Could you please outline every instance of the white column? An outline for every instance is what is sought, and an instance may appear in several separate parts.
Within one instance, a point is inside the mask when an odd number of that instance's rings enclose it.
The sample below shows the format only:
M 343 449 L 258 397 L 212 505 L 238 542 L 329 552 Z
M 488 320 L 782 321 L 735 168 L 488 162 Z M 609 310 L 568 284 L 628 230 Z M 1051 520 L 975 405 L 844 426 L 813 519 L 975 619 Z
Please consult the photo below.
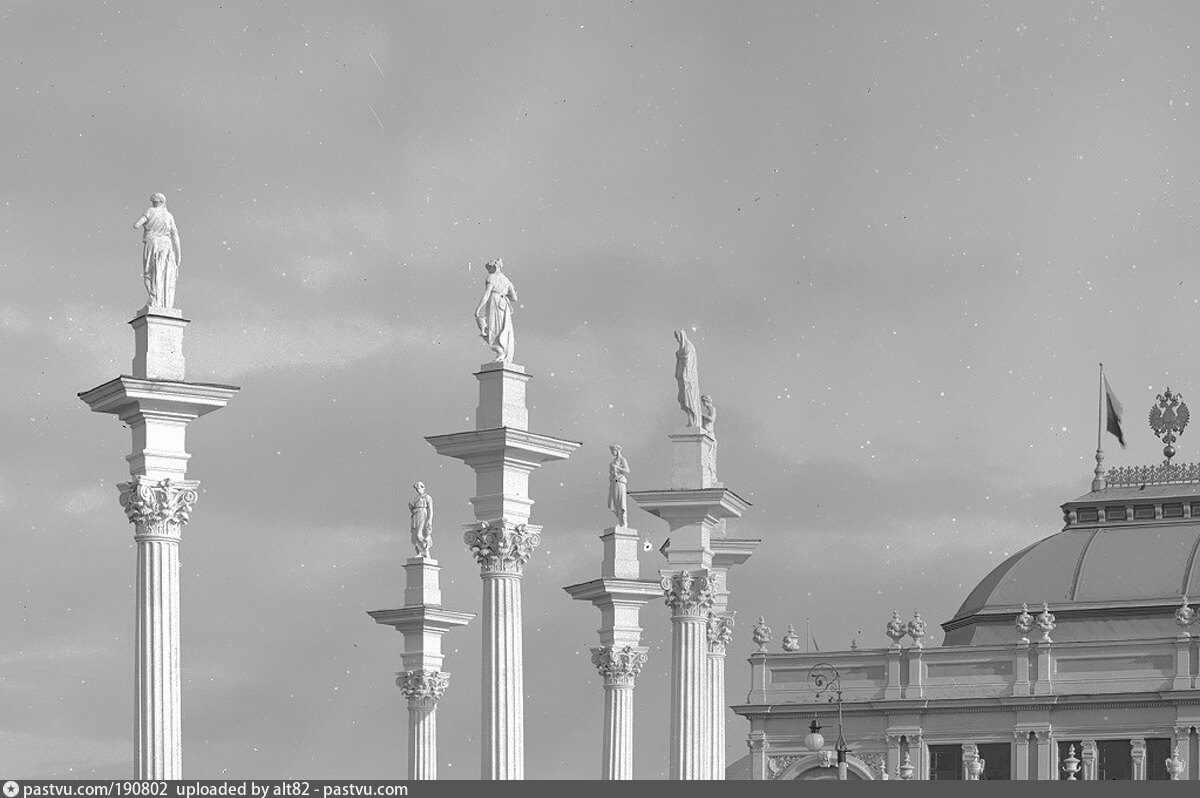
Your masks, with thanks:
M 409 717 L 408 774 L 409 780 L 435 780 L 437 776 L 437 751 L 436 708 L 438 700 L 443 696 L 448 683 L 449 674 L 437 671 L 426 671 L 418 670 L 399 673 L 396 682 L 407 699 Z
M 704 777 L 706 757 L 710 754 L 710 747 L 703 736 L 709 711 L 705 686 L 708 667 L 707 644 L 707 612 L 712 603 L 712 592 L 706 572 L 682 572 L 664 576 L 661 582 L 667 603 L 671 607 L 672 640 L 671 704 L 668 778 L 676 780 L 696 780 Z
M 1131 743 L 1132 773 L 1133 780 L 1146 780 L 1146 743 L 1144 738 L 1132 738 Z
M 1055 749 L 1055 743 L 1050 729 L 1034 730 L 1037 746 L 1037 780 L 1054 780 L 1058 779 L 1057 766 L 1057 753 Z
M 523 736 L 523 662 L 521 584 L 523 567 L 540 541 L 540 527 L 497 520 L 467 531 L 464 538 L 480 565 L 483 585 L 482 752 L 482 779 L 524 779 Z
M 158 481 L 136 476 L 131 482 L 119 484 L 120 502 L 135 529 L 137 555 L 136 578 L 134 771 L 138 779 L 181 779 L 181 724 L 179 566 L 178 549 L 181 531 L 197 498 L 198 481 Z
M 710 615 L 707 625 L 708 653 L 708 691 L 710 715 L 708 726 L 708 736 L 710 741 L 711 763 L 709 770 L 709 779 L 724 780 L 726 767 L 725 688 L 725 663 L 727 646 L 731 642 L 734 620 L 733 616 L 720 616 Z
M 1172 741 L 1172 747 L 1173 751 L 1172 756 L 1177 755 L 1173 752 L 1177 751 L 1179 757 L 1185 760 L 1185 766 L 1179 775 L 1177 780 L 1188 780 L 1191 767 L 1191 762 L 1187 761 L 1191 756 L 1190 749 L 1191 731 L 1191 727 L 1187 725 L 1174 727 L 1174 737 Z
M 592 661 L 603 679 L 604 697 L 604 714 L 602 768 L 602 780 L 633 780 L 633 697 L 636 678 L 647 660 L 646 648 L 627 646 L 621 647 L 603 646 L 592 650 Z

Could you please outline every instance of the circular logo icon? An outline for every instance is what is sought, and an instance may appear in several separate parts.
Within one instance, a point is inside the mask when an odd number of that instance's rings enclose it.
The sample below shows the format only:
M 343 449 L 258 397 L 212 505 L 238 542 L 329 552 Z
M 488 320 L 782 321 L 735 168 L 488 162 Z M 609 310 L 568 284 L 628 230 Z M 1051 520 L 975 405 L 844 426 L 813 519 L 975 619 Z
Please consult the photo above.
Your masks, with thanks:
M 5 798 L 15 798 L 20 791 L 19 784 L 11 780 L 4 782 L 2 789 Z

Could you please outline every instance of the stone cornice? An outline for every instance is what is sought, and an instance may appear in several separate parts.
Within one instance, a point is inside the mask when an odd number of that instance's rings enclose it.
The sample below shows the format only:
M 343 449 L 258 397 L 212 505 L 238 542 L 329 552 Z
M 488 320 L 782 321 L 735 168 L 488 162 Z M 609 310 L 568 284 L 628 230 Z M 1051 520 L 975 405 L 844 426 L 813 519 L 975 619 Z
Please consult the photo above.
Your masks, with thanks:
M 639 580 L 608 578 L 602 578 L 569 586 L 563 588 L 573 599 L 589 601 L 598 605 L 614 603 L 629 603 L 642 604 L 662 595 L 663 591 L 659 580 Z
M 1038 710 L 1095 708 L 1114 709 L 1200 706 L 1200 690 L 1118 694 L 1105 695 L 1099 700 L 1092 694 L 982 698 L 942 699 L 924 699 L 843 703 L 842 710 L 844 717 L 873 717 L 890 714 L 905 714 L 918 715 L 975 713 L 984 710 Z M 838 710 L 819 704 L 742 704 L 729 707 L 737 714 L 749 718 L 783 717 L 788 718 L 836 718 Z
M 546 462 L 565 459 L 583 444 L 582 443 L 508 427 L 497 427 L 489 429 L 476 430 L 426 437 L 426 441 L 435 448 L 438 454 L 461 460 L 469 464 L 482 462 L 501 456 L 507 464 L 527 467 L 531 470 Z
M 174 415 L 189 420 L 224 407 L 232 396 L 239 391 L 238 387 L 218 384 L 151 380 L 124 375 L 77 395 L 96 412 L 111 413 L 123 418 L 141 412 L 150 412 Z
M 368 613 L 378 624 L 391 626 L 401 632 L 437 631 L 444 632 L 454 627 L 465 625 L 475 617 L 474 613 L 457 612 L 444 609 L 440 606 L 424 605 L 417 605 L 393 609 L 368 611 Z

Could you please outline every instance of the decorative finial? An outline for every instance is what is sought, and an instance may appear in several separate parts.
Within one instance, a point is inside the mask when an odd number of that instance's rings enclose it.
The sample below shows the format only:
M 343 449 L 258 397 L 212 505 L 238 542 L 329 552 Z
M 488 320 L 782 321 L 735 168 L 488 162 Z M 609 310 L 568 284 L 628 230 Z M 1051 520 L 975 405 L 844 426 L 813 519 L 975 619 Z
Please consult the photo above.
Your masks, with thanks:
M 412 485 L 418 495 L 408 503 L 411 516 L 411 539 L 419 557 L 429 557 L 432 543 L 432 536 L 434 505 L 432 496 L 428 494 L 424 483 L 419 481 Z
M 1169 387 L 1162 393 L 1157 396 L 1157 404 L 1151 407 L 1149 414 L 1149 425 L 1154 432 L 1165 444 L 1163 452 L 1168 462 L 1177 452 L 1173 445 L 1188 423 L 1190 415 L 1187 405 L 1182 400 L 1182 394 L 1173 393 Z
M 1175 612 L 1175 622 L 1181 629 L 1180 637 L 1191 637 L 1187 629 L 1196 619 L 1196 611 L 1189 606 L 1187 596 L 1183 594 L 1181 606 Z
M 788 630 L 782 639 L 782 647 L 785 652 L 792 653 L 800 652 L 800 640 L 794 628 L 794 624 L 789 624 Z
M 897 610 L 893 608 L 892 618 L 886 625 L 885 630 L 887 635 L 892 641 L 891 648 L 896 649 L 900 648 L 900 642 L 907 633 L 907 628 L 905 623 L 901 620 Z
M 915 768 L 912 764 L 909 752 L 905 750 L 903 761 L 898 770 L 898 774 L 901 780 L 912 780 L 914 774 Z
M 772 629 L 766 624 L 764 616 L 759 616 L 757 623 L 753 626 L 752 637 L 753 641 L 758 645 L 758 652 L 767 652 L 767 644 L 772 640 Z
M 1063 761 L 1063 769 L 1067 774 L 1067 780 L 1077 780 L 1076 775 L 1079 769 L 1080 760 L 1076 757 L 1074 745 L 1072 743 L 1069 747 L 1068 755 Z
M 913 646 L 919 649 L 923 648 L 922 639 L 926 634 L 927 624 L 921 617 L 919 611 L 914 610 L 914 615 L 907 625 L 907 633 L 913 640 Z
M 1022 603 L 1022 612 L 1016 616 L 1015 626 L 1016 630 L 1022 635 L 1021 640 L 1022 644 L 1029 644 L 1028 636 L 1034 625 L 1034 618 L 1028 611 L 1027 603 Z
M 1044 602 L 1042 611 L 1037 617 L 1036 622 L 1037 626 L 1042 633 L 1040 643 L 1051 643 L 1050 633 L 1056 626 L 1056 617 L 1048 610 L 1048 604 Z

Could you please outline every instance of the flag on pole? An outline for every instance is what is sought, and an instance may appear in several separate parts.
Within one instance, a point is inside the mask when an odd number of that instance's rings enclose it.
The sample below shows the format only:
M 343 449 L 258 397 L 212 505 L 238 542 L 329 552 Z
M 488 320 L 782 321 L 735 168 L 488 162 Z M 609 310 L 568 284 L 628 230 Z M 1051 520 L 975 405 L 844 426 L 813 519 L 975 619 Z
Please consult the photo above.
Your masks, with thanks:
M 1106 430 L 1117 438 L 1122 448 L 1126 446 L 1121 425 L 1123 409 L 1121 404 L 1114 394 L 1108 382 L 1107 377 L 1103 377 L 1107 411 Z

